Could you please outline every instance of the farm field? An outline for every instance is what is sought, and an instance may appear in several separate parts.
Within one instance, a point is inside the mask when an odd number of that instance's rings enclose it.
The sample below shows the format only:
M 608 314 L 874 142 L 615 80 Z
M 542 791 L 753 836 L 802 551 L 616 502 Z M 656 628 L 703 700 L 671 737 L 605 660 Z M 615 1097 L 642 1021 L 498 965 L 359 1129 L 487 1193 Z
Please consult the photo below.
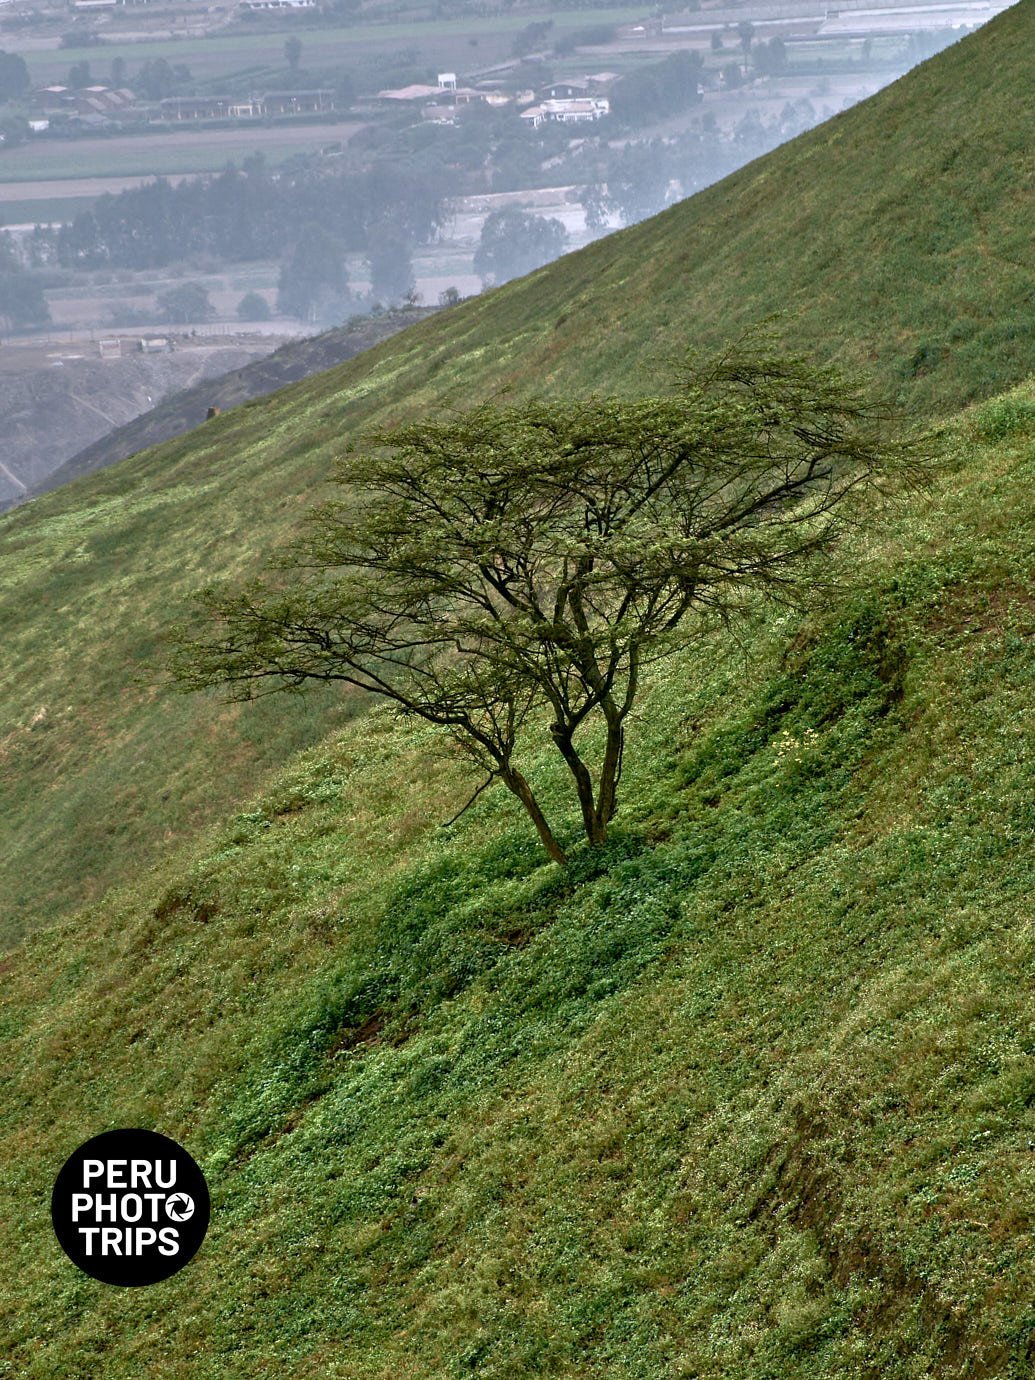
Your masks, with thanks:
M 77 197 L 37 197 L 20 195 L 20 184 L 15 184 L 10 187 L 0 185 L 0 225 L 7 227 L 20 227 L 43 223 L 53 223 L 72 219 L 78 214 L 91 208 L 95 198 L 91 196 Z
M 259 149 L 273 163 L 298 152 L 316 152 L 330 140 L 347 141 L 364 126 L 357 120 L 330 125 L 264 126 L 218 130 L 200 130 L 148 135 L 130 135 L 87 140 L 36 142 L 9 151 L 0 165 L 4 180 L 0 185 L 0 201 L 13 183 L 44 183 L 44 196 L 52 197 L 60 191 L 81 196 L 122 189 L 128 176 L 144 177 L 167 174 L 216 171 L 232 159 L 238 161 Z M 22 190 L 14 200 L 27 196 Z
M 186 63 L 199 81 L 254 66 L 283 66 L 283 43 L 290 34 L 302 39 L 305 64 L 316 53 L 321 66 L 337 65 L 354 70 L 379 57 L 397 58 L 401 51 L 416 49 L 428 64 L 447 63 L 467 69 L 500 61 L 509 56 L 515 35 L 533 21 L 552 19 L 551 44 L 568 31 L 599 24 L 620 25 L 644 16 L 645 7 L 532 12 L 420 23 L 370 24 L 333 28 L 312 28 L 292 24 L 260 32 L 220 33 L 212 36 L 162 40 L 119 40 L 114 33 L 99 47 L 21 50 L 35 84 L 60 80 L 74 61 L 89 61 L 99 70 L 117 56 L 132 64 L 163 58 L 171 64 Z M 20 50 L 17 37 L 5 41 L 10 51 Z
M 274 260 L 242 264 L 213 274 L 197 272 L 169 277 L 152 274 L 120 274 L 114 283 L 89 283 L 47 290 L 46 297 L 54 334 L 110 331 L 110 312 L 114 310 L 154 311 L 155 296 L 188 280 L 202 284 L 208 294 L 216 322 L 236 323 L 239 300 L 249 291 L 261 292 L 272 308 L 276 302 L 280 264 Z M 480 292 L 483 284 L 472 268 L 473 248 L 487 211 L 476 213 L 463 212 L 457 219 L 451 240 L 413 256 L 416 290 L 422 302 L 433 306 L 445 290 L 452 288 L 467 298 Z M 348 277 L 357 310 L 370 291 L 369 270 L 362 255 L 347 256 Z M 574 244 L 584 239 L 584 218 L 580 207 L 559 208 L 572 232 Z M 266 323 L 270 328 L 293 334 L 308 334 L 318 328 L 293 318 L 277 317 L 277 324 Z M 202 332 L 214 329 L 211 322 L 192 323 Z

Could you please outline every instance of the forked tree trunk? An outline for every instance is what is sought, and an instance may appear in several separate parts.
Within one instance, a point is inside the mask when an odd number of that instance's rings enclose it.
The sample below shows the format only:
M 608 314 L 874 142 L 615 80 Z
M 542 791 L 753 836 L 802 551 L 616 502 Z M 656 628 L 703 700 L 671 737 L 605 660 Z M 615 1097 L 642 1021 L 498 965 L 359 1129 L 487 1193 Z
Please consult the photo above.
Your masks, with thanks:
M 555 724 L 551 730 L 557 746 L 573 777 L 581 810 L 585 833 L 590 846 L 597 847 L 607 842 L 608 826 L 615 813 L 618 774 L 621 766 L 625 727 L 617 717 L 609 724 L 598 789 L 594 790 L 592 775 L 574 747 L 571 735 Z M 499 777 L 521 802 L 536 828 L 539 837 L 550 858 L 562 865 L 567 865 L 567 856 L 558 843 L 526 779 L 515 767 L 506 767 L 499 770 Z

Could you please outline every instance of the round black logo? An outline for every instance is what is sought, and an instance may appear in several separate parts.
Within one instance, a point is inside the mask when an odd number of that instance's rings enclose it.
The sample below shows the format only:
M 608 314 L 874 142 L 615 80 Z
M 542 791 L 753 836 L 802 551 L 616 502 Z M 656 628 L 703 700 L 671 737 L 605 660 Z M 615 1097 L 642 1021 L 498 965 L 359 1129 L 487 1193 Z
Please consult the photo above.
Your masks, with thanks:
M 172 1139 L 148 1130 L 122 1129 L 102 1133 L 83 1144 L 69 1157 L 58 1175 L 52 1195 L 51 1212 L 55 1234 L 64 1251 L 79 1268 L 104 1283 L 125 1286 L 150 1285 L 170 1277 L 190 1261 L 202 1243 L 208 1227 L 210 1203 L 206 1180 L 193 1158 Z

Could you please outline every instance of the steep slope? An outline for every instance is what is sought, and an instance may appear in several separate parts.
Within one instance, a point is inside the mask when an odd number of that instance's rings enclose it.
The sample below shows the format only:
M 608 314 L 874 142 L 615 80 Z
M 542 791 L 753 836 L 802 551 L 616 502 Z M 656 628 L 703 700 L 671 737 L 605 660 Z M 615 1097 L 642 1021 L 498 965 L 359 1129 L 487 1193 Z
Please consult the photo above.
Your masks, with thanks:
M 410 308 L 387 312 L 379 316 L 359 317 L 352 323 L 300 340 L 292 341 L 266 356 L 173 394 L 156 407 L 86 446 L 32 487 L 29 497 L 36 496 L 167 440 L 180 436 L 197 426 L 212 406 L 225 410 L 273 392 L 303 378 L 332 368 L 426 317 L 435 309 Z
M 344 710 L 339 700 L 270 703 L 246 712 L 161 696 L 145 682 L 163 629 L 189 593 L 208 580 L 245 575 L 294 530 L 303 510 L 321 495 L 335 454 L 363 425 L 423 409 L 467 404 L 505 390 L 640 389 L 655 385 L 659 361 L 690 338 L 706 345 L 780 307 L 788 338 L 869 366 L 911 409 L 936 412 L 1019 379 L 1035 367 L 1030 244 L 1032 184 L 1027 103 L 1035 41 L 1032 0 L 1023 3 L 874 98 L 650 222 L 610 237 L 527 278 L 425 322 L 336 370 L 226 414 L 192 433 L 38 500 L 0 521 L 0 615 L 5 629 L 0 665 L 4 781 L 0 881 L 6 937 L 46 922 L 139 868 L 229 806 L 296 747 L 317 741 Z
M 486 794 L 451 832 L 435 827 L 466 796 L 466 773 L 421 733 L 378 711 L 297 763 L 195 850 L 8 956 L 0 1001 L 3 1278 L 0 1283 L 0 1372 L 12 1375 L 203 1380 L 341 1375 L 352 1380 L 741 1377 L 778 1380 L 1022 1380 L 1035 1360 L 1031 978 L 1034 971 L 1032 766 L 1035 611 L 1035 387 L 985 406 L 947 438 L 948 469 L 934 496 L 845 556 L 856 587 L 804 624 L 784 616 L 757 633 L 749 665 L 721 646 L 656 673 L 631 740 L 621 829 L 602 858 L 580 854 L 568 877 L 542 861 L 523 818 L 501 793 Z M 76 1273 L 51 1240 L 48 1191 L 61 1160 L 88 1135 L 118 1124 L 153 1126 L 184 1141 L 205 1167 L 215 1204 L 209 1239 L 184 1273 L 151 1289 L 113 1290 Z M 564 783 L 544 753 L 535 771 L 561 819 Z

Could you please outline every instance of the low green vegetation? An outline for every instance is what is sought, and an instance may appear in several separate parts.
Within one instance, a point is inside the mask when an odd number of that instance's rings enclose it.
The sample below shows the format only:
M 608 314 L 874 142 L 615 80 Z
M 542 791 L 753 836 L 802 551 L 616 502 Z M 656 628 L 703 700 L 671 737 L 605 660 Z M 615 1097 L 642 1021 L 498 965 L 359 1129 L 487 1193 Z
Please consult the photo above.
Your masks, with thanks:
M 1026 305 L 1034 282 L 1028 242 L 1031 201 L 1029 132 L 1025 112 L 1035 35 L 1020 5 L 882 93 L 652 221 L 606 238 L 523 279 L 436 316 L 339 368 L 216 418 L 195 432 L 33 502 L 0 521 L 0 610 L 5 632 L 0 662 L 4 791 L 0 802 L 2 934 L 9 941 L 138 871 L 229 809 L 293 751 L 318 742 L 348 709 L 338 698 L 265 703 L 255 711 L 172 701 L 153 687 L 159 639 L 203 583 L 252 575 L 326 490 L 334 462 L 358 431 L 497 397 L 640 391 L 639 380 L 688 344 L 714 345 L 778 309 L 785 339 L 866 369 L 903 406 L 919 416 L 947 414 L 971 399 L 992 395 L 1035 372 L 1035 331 Z
M 634 718 L 622 822 L 602 851 L 575 846 L 568 870 L 546 862 L 505 791 L 487 792 L 450 831 L 438 827 L 467 798 L 469 771 L 436 734 L 376 710 L 295 760 L 232 818 L 97 905 L 8 956 L 0 1008 L 3 1278 L 0 1288 L 0 1375 L 46 1377 L 378 1377 L 770 1377 L 774 1380 L 1030 1376 L 1033 1327 L 1032 1117 L 1032 738 L 1035 526 L 1035 394 L 1030 386 L 973 411 L 942 433 L 943 470 L 933 494 L 845 553 L 845 588 L 808 616 L 783 614 L 753 627 L 746 656 L 721 642 L 656 668 Z M 78 1274 L 53 1242 L 47 1209 L 54 1172 L 77 1143 L 110 1125 L 151 1125 L 185 1142 L 207 1171 L 215 1205 L 208 1241 L 184 1273 L 152 1289 L 115 1291 Z M 580 833 L 559 762 L 534 748 L 531 771 L 571 845 Z

